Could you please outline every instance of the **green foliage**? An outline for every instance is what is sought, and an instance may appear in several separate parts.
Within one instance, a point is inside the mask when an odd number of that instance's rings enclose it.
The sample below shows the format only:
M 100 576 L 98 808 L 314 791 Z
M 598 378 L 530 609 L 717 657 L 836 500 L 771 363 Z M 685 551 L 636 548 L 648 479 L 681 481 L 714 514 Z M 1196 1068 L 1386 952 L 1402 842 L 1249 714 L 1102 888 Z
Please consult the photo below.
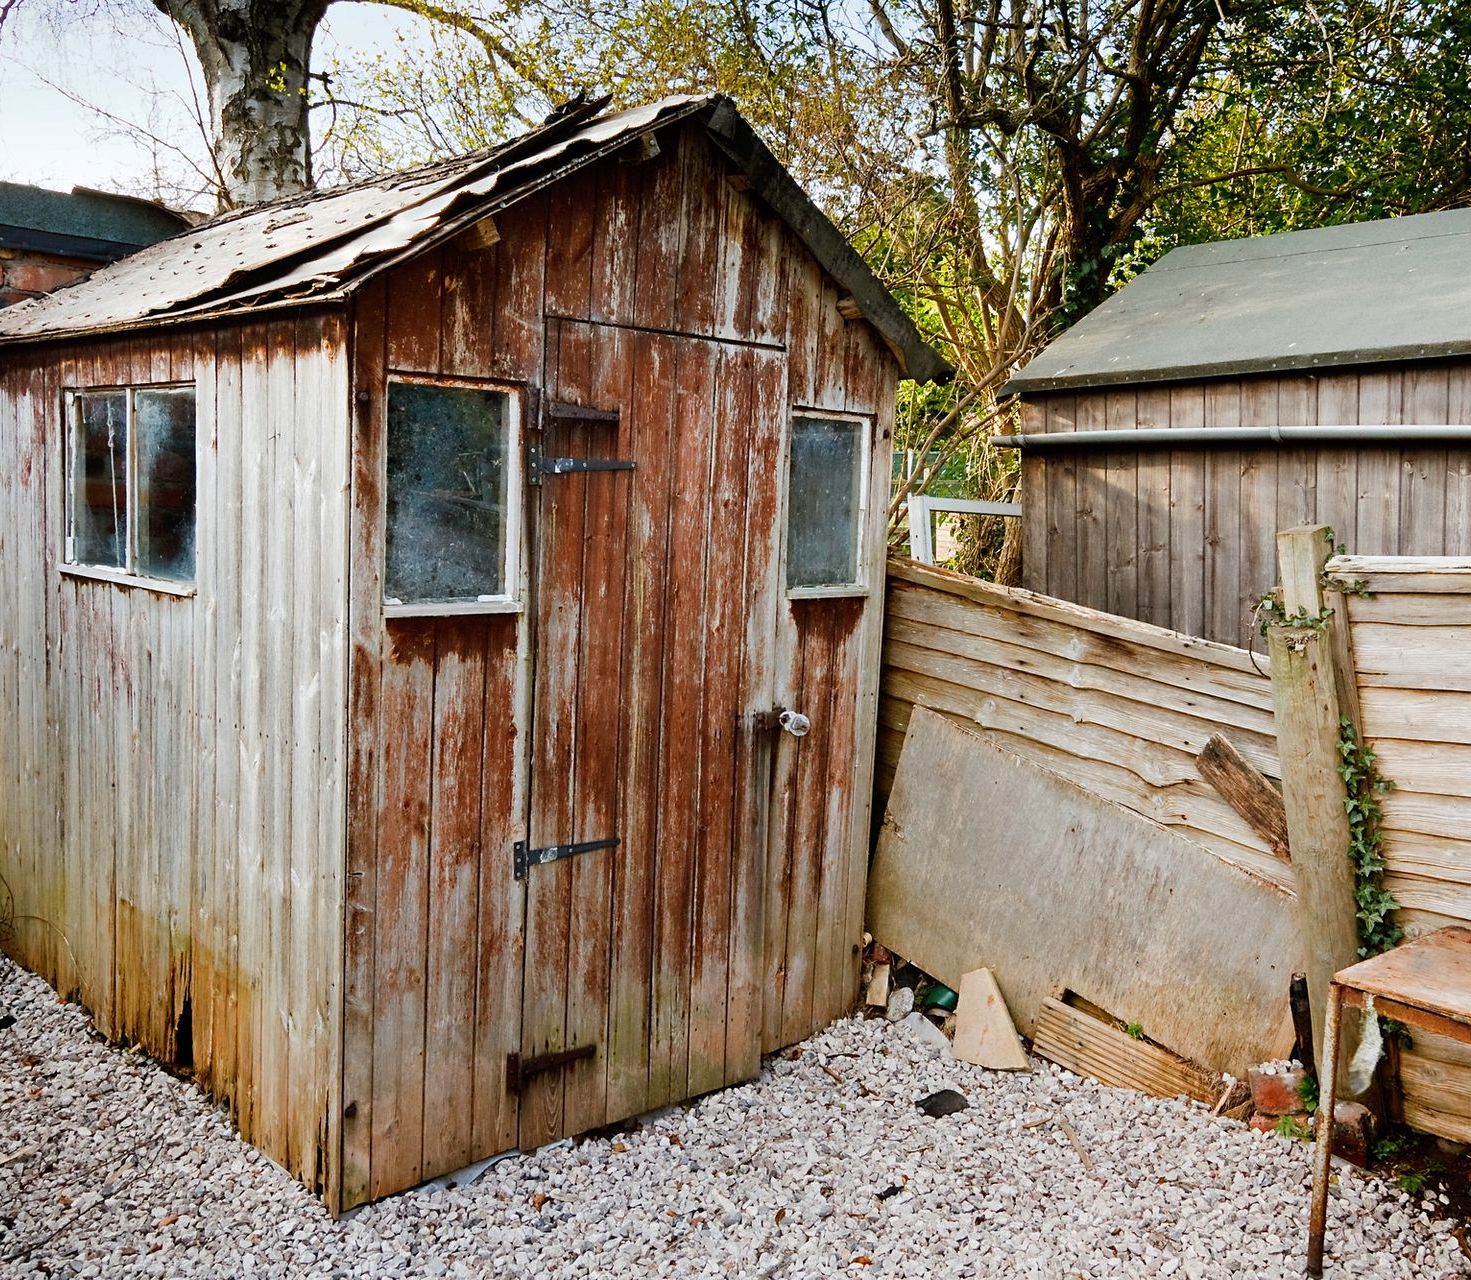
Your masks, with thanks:
M 1279 589 L 1274 589 L 1260 597 L 1254 612 L 1260 634 L 1266 636 L 1271 627 L 1277 625 L 1321 631 L 1325 629 L 1334 615 L 1334 610 L 1327 608 L 1311 615 L 1305 608 L 1300 608 L 1289 615 L 1285 611 Z
M 1317 1111 L 1320 1099 L 1319 1084 L 1315 1076 L 1305 1075 L 1298 1085 L 1296 1091 L 1303 1104 L 1303 1109 L 1311 1114 Z
M 1291 1115 L 1285 1115 L 1277 1119 L 1272 1131 L 1279 1136 L 1307 1141 L 1310 1135 L 1308 1125 L 1303 1121 Z
M 1390 949 L 1403 939 L 1403 930 L 1389 921 L 1388 915 L 1400 905 L 1383 886 L 1385 866 L 1382 856 L 1381 799 L 1394 785 L 1378 773 L 1374 749 L 1360 742 L 1352 721 L 1346 717 L 1340 720 L 1338 771 L 1343 780 L 1346 793 L 1344 803 L 1350 830 L 1349 855 L 1354 868 L 1355 896 L 1361 956 L 1371 956 Z
M 1418 1195 L 1423 1191 L 1427 1183 L 1427 1174 L 1422 1171 L 1413 1171 L 1405 1170 L 1396 1175 L 1395 1181 L 1400 1190 L 1413 1196 Z
M 1396 1128 L 1387 1132 L 1372 1144 L 1371 1153 L 1374 1161 L 1379 1162 L 1394 1160 L 1412 1150 L 1415 1144 L 1413 1138 L 1408 1131 L 1402 1128 Z
M 1136 1040 L 1145 1040 L 1145 1034 L 1141 1024 L 1137 1022 L 1131 1022 L 1126 1025 L 1124 1029 L 1127 1035 Z

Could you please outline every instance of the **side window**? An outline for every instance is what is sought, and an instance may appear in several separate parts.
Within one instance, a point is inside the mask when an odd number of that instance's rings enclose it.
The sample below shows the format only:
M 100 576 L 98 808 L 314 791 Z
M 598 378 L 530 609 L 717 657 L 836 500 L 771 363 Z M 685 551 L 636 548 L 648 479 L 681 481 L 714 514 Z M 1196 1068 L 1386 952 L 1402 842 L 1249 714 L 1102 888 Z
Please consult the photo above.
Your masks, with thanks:
M 512 586 L 514 417 L 515 406 L 508 391 L 470 386 L 390 381 L 387 399 L 387 506 L 385 602 L 391 605 L 504 601 L 509 598 Z
M 860 552 L 864 519 L 864 496 L 867 466 L 867 422 L 855 419 L 803 414 L 793 419 L 788 495 L 786 554 L 787 589 L 796 592 L 862 587 Z
M 68 490 L 66 563 L 178 583 L 193 581 L 196 510 L 195 393 L 193 386 L 74 392 L 71 397 L 67 455 Z

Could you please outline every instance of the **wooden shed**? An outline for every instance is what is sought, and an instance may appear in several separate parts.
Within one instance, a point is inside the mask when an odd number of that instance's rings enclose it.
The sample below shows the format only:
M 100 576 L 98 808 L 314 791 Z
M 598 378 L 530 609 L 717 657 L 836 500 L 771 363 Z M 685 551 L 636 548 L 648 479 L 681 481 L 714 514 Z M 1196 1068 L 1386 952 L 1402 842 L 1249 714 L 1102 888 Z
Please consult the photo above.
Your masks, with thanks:
M 896 304 L 723 98 L 683 96 L 614 115 L 579 107 L 495 151 L 229 216 L 142 251 L 75 286 L 0 314 L 0 855 L 12 953 L 92 1009 L 102 1031 L 185 1067 L 230 1107 L 243 1133 L 340 1210 L 509 1148 L 535 1145 L 755 1075 L 762 1053 L 801 1039 L 855 999 L 868 841 L 889 452 L 897 380 L 948 376 Z
M 1254 604 L 1276 580 L 1275 531 L 1315 522 L 1332 525 L 1340 542 L 1363 555 L 1471 555 L 1471 210 L 1459 210 L 1175 249 L 1049 346 L 1007 384 L 1023 401 L 1023 434 L 1007 441 L 1023 450 L 1024 585 L 1084 605 L 1240 646 L 1252 642 Z

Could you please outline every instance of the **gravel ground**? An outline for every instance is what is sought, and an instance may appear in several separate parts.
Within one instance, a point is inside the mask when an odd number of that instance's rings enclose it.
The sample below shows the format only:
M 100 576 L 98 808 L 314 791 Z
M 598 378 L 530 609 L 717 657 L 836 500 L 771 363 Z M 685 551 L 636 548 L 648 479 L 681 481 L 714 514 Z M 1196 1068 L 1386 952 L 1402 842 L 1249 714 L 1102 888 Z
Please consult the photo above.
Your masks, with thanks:
M 403 1195 L 335 1223 L 278 1168 L 234 1137 L 225 1118 L 190 1085 L 96 1039 L 82 1010 L 60 1004 L 44 984 L 0 958 L 0 1011 L 16 1021 L 0 1033 L 0 1274 L 114 1276 L 735 1277 L 1283 1277 L 1300 1275 L 1309 1175 L 1308 1146 L 1250 1130 L 1190 1105 L 1102 1087 L 1040 1062 L 1032 1075 L 996 1075 L 939 1057 L 908 1030 L 882 1021 L 844 1021 L 769 1064 L 759 1080 L 653 1116 L 625 1134 L 573 1143 L 496 1163 L 472 1185 Z M 1423 1204 L 1376 1180 L 1345 1171 L 1332 1204 L 1329 1275 L 1362 1277 L 1443 1277 L 1469 1274 L 1448 1222 L 1435 1222 Z M 969 1109 L 936 1120 L 921 1114 L 914 1100 L 947 1086 L 967 1096 Z

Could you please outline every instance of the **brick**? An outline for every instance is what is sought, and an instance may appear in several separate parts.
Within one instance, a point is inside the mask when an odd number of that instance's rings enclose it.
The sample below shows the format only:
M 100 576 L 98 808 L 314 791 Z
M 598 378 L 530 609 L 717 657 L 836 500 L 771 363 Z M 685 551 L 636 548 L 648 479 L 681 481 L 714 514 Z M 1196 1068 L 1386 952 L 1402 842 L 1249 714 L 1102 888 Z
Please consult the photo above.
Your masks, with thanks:
M 1351 1101 L 1337 1102 L 1334 1109 L 1333 1154 L 1361 1167 L 1369 1165 L 1371 1151 L 1376 1128 L 1376 1117 L 1364 1104 Z
M 1253 1102 L 1257 1112 L 1272 1116 L 1278 1116 L 1297 1113 L 1305 1109 L 1299 1089 L 1307 1074 L 1301 1065 L 1280 1063 L 1263 1064 L 1249 1069 L 1249 1081 Z

